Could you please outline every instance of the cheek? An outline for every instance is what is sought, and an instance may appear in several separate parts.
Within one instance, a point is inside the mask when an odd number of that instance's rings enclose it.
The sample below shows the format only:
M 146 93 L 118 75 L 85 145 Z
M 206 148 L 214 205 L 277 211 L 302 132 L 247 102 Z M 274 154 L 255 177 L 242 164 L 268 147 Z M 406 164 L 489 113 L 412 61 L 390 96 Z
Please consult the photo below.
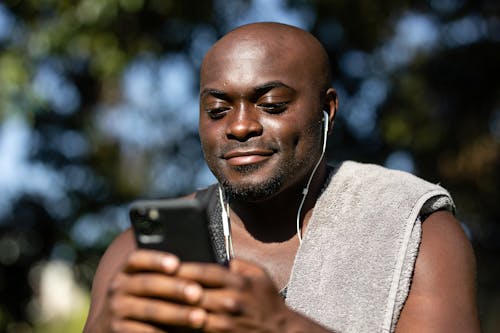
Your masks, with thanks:
M 307 123 L 302 120 L 297 120 L 293 119 L 285 123 L 283 122 L 276 122 L 273 124 L 269 124 L 268 130 L 274 132 L 274 137 L 278 139 L 282 145 L 290 148 L 291 149 L 309 149 L 321 141 L 321 135 L 322 127 L 315 123 L 307 125 Z
M 216 146 L 217 142 L 220 142 L 220 126 L 216 126 L 216 123 L 212 123 L 207 121 L 200 121 L 199 130 L 199 134 L 203 152 L 213 150 Z
M 214 144 L 215 140 L 211 140 L 209 136 L 204 136 L 200 135 L 201 146 L 203 155 L 205 160 L 209 166 L 213 164 L 216 159 L 216 147 Z
M 298 137 L 298 143 L 297 141 L 298 148 L 303 149 L 305 153 L 311 156 L 311 158 L 315 156 L 316 152 L 320 152 L 322 146 L 323 128 L 322 124 L 314 123 L 308 127 L 304 127 L 300 129 L 300 133 Z

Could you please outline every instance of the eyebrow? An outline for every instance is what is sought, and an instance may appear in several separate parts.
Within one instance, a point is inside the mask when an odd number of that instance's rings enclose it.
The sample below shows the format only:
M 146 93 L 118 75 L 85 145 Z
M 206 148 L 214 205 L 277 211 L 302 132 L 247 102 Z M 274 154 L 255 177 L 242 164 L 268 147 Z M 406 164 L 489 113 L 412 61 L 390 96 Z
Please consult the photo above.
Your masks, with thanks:
M 207 95 L 211 95 L 219 99 L 223 99 L 225 100 L 229 98 L 228 94 L 220 90 L 209 88 L 205 88 L 200 92 L 200 96 L 199 98 L 201 99 Z
M 256 96 L 262 95 L 271 90 L 277 88 L 286 88 L 295 91 L 294 89 L 284 83 L 280 81 L 269 81 L 258 86 L 253 89 L 253 95 L 258 95 Z M 207 95 L 211 95 L 219 99 L 227 100 L 231 98 L 226 92 L 216 89 L 210 88 L 204 88 L 200 93 L 200 100 Z
M 288 88 L 286 89 L 295 90 L 281 81 L 270 81 L 258 86 L 254 88 L 254 93 L 257 95 L 261 95 L 273 89 L 278 88 Z

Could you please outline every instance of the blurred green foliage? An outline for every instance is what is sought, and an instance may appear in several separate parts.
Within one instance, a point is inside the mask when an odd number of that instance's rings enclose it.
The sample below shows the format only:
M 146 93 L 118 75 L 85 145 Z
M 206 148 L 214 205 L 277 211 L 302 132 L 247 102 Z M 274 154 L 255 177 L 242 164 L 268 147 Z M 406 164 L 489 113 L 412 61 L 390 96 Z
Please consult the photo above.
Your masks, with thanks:
M 332 61 L 334 84 L 340 95 L 340 113 L 328 148 L 331 161 L 353 159 L 385 164 L 395 156 L 403 156 L 416 174 L 449 188 L 457 203 L 459 217 L 470 234 L 478 259 L 478 280 L 482 321 L 485 332 L 496 332 L 500 327 L 498 313 L 500 306 L 500 113 L 500 5 L 493 1 L 450 0 L 408 1 L 269 1 L 280 15 L 258 10 L 264 3 L 255 1 L 89 0 L 6 0 L 0 7 L 5 26 L 0 25 L 0 121 L 0 140 L 6 140 L 7 124 L 28 132 L 22 162 L 29 166 L 0 172 L 22 178 L 16 186 L 10 178 L 0 179 L 8 200 L 0 201 L 0 269 L 0 332 L 79 332 L 85 314 L 79 313 L 64 320 L 40 323 L 33 313 L 33 303 L 38 297 L 35 267 L 45 260 L 62 259 L 71 265 L 78 283 L 88 288 L 100 255 L 120 230 L 127 226 L 126 204 L 139 196 L 175 196 L 191 191 L 201 184 L 200 174 L 205 173 L 195 126 L 189 126 L 188 113 L 196 113 L 197 79 L 196 74 L 202 54 L 212 42 L 238 23 L 300 16 L 304 25 L 324 43 Z M 183 68 L 185 75 L 160 84 L 162 76 Z M 114 126 L 125 121 L 130 114 L 134 116 L 122 134 Z M 153 128 L 141 126 L 142 122 L 159 126 L 159 135 Z M 187 86 L 184 101 L 176 88 Z M 167 100 L 154 105 L 155 98 Z M 137 131 L 143 134 L 132 140 Z

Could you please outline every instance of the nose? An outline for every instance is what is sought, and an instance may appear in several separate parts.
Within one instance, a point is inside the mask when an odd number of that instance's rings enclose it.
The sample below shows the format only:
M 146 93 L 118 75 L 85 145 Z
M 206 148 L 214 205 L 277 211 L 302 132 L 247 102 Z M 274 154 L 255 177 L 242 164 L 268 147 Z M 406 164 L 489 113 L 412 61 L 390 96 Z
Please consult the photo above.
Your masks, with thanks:
M 251 108 L 241 107 L 234 110 L 228 118 L 229 123 L 226 129 L 226 135 L 228 139 L 236 140 L 241 141 L 246 141 L 253 137 L 262 135 L 263 128 L 256 110 L 252 110 Z

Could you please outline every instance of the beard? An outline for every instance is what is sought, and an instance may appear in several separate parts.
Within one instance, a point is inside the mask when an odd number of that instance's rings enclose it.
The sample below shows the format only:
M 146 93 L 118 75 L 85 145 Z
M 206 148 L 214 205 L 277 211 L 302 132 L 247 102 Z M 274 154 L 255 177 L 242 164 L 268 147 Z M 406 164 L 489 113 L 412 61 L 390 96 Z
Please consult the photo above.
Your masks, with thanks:
M 259 183 L 231 183 L 225 179 L 221 179 L 220 183 L 229 201 L 239 201 L 256 202 L 272 196 L 278 192 L 282 185 L 284 178 L 282 172 L 279 172 L 274 174 L 263 182 Z M 237 168 L 238 172 L 242 174 L 249 174 L 258 169 L 258 166 L 252 165 L 248 166 L 242 166 Z
M 258 202 L 274 196 L 279 193 L 283 186 L 289 184 L 288 182 L 298 173 L 308 167 L 305 160 L 299 161 L 296 159 L 288 159 L 280 162 L 273 170 L 271 174 L 264 180 L 260 182 L 251 181 L 230 182 L 218 168 L 211 168 L 215 176 L 224 190 L 225 194 L 229 201 L 235 201 Z M 250 180 L 253 173 L 258 171 L 262 166 L 259 164 L 253 164 L 233 167 L 233 171 L 238 172 L 243 178 L 248 177 Z

